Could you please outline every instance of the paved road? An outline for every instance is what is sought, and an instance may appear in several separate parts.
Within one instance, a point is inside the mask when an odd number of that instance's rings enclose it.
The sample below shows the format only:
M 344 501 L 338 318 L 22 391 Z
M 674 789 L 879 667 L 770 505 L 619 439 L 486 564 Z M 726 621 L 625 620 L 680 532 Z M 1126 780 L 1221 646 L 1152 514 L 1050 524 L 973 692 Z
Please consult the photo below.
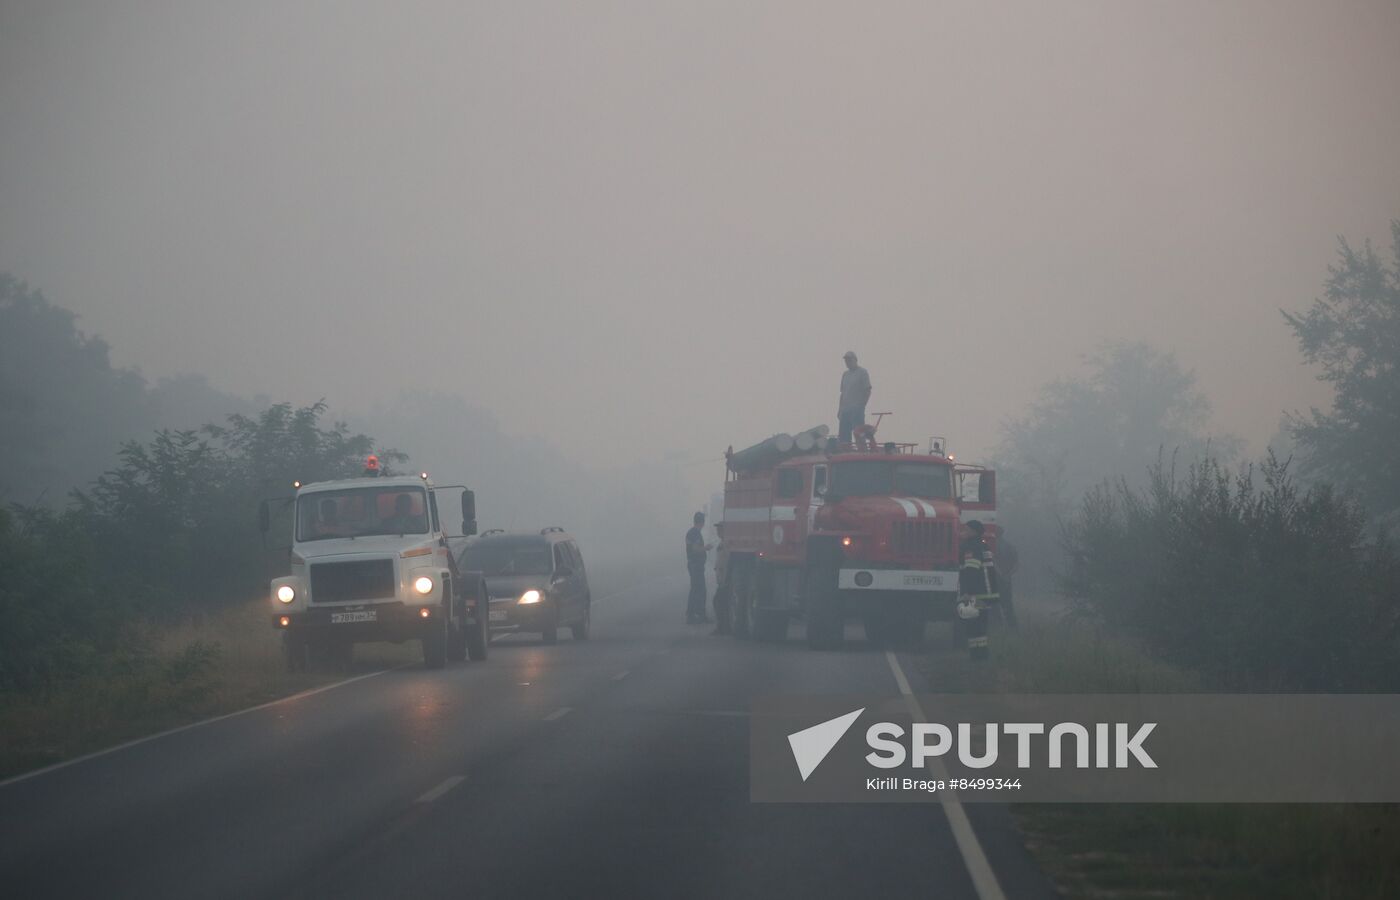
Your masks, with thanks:
M 443 671 L 393 670 L 182 731 L 0 787 L 0 891 L 8 896 L 202 897 L 670 896 L 979 896 L 946 814 L 937 804 L 773 805 L 748 801 L 748 703 L 762 693 L 900 693 L 887 656 L 858 644 L 840 653 L 812 653 L 796 641 L 777 648 L 709 637 L 707 628 L 682 625 L 684 579 L 653 580 L 596 603 L 593 640 L 547 647 L 522 636 L 499 640 L 485 663 L 454 665 Z M 1000 806 L 964 807 L 999 888 L 1010 898 L 1050 895 Z

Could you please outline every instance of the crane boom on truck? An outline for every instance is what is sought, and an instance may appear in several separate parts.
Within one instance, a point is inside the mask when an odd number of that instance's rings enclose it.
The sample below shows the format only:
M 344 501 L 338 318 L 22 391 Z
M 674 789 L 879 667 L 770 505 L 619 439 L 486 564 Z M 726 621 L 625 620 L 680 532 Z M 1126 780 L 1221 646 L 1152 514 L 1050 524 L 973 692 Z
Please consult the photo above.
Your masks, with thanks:
M 779 434 L 739 451 L 727 451 L 720 559 L 721 590 L 728 593 L 736 635 L 784 641 L 792 619 L 805 618 L 808 645 L 821 650 L 841 646 L 847 617 L 860 618 L 872 643 L 909 647 L 922 643 L 926 621 L 954 619 L 959 588 L 959 532 L 962 521 L 979 520 L 987 527 L 988 543 L 995 542 L 995 473 L 985 468 L 957 463 L 942 438 L 930 438 L 928 445 L 873 441 L 873 433 L 857 444 L 839 444 L 824 425 L 793 435 Z

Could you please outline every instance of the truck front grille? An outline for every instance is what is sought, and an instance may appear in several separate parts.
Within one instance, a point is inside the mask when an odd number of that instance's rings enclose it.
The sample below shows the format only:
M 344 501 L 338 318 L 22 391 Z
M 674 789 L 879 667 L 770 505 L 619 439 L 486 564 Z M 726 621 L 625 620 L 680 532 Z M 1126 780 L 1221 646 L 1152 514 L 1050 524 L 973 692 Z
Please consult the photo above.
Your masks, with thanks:
M 395 598 L 396 593 L 392 559 L 315 563 L 310 565 L 311 601 L 319 603 L 387 599 Z
M 952 523 L 937 521 L 892 522 L 891 550 L 898 557 L 914 557 L 940 562 L 951 560 L 956 556 L 955 534 Z

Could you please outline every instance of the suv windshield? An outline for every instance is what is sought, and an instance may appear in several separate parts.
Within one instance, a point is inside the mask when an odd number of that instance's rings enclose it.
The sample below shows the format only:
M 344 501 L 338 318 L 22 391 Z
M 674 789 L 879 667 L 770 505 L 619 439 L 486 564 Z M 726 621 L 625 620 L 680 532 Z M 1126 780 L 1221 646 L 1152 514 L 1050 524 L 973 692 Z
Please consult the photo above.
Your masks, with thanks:
M 423 534 L 429 532 L 426 493 L 422 488 L 407 486 L 376 486 L 372 487 L 319 491 L 300 495 L 297 500 L 297 540 L 302 542 L 338 538 L 380 535 Z
M 487 576 L 520 575 L 549 575 L 552 571 L 552 555 L 548 544 L 504 544 L 469 546 L 463 554 L 464 568 L 468 571 L 478 571 Z
M 855 461 L 835 464 L 832 468 L 831 492 L 835 497 L 892 495 L 918 497 L 928 499 L 952 499 L 951 467 L 937 464 L 905 463 L 878 461 Z

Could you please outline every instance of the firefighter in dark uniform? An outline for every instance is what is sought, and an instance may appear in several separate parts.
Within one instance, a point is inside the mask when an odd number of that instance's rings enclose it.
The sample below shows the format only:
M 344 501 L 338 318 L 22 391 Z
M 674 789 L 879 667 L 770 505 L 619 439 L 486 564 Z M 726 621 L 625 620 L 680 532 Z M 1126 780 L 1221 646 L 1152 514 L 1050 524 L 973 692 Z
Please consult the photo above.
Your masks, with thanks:
M 705 571 L 708 552 L 712 546 L 705 543 L 702 530 L 705 522 L 704 512 L 695 512 L 693 520 L 694 526 L 686 532 L 686 552 L 690 586 L 686 617 L 688 624 L 702 624 L 710 621 L 706 615 L 706 605 L 707 597 Z
M 970 657 L 975 660 L 985 660 L 989 655 L 988 640 L 989 607 L 999 599 L 993 553 L 982 537 L 984 529 L 981 522 L 973 520 L 963 524 L 959 555 L 960 559 L 958 616 L 962 621 Z

